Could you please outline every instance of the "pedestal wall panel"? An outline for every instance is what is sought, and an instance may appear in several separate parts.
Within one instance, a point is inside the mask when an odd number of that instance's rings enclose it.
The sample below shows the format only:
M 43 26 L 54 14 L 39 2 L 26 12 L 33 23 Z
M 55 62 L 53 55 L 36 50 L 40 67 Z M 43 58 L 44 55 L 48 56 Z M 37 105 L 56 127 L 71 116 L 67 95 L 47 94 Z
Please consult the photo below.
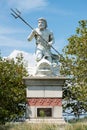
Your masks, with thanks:
M 43 98 L 50 97 L 60 97 L 61 99 L 62 95 L 62 87 L 60 86 L 36 86 L 38 87 L 34 86 L 31 86 L 27 87 L 27 91 L 26 89 L 27 95 L 26 93 L 28 99 L 30 96 L 30 98 L 33 97 L 45 97 Z

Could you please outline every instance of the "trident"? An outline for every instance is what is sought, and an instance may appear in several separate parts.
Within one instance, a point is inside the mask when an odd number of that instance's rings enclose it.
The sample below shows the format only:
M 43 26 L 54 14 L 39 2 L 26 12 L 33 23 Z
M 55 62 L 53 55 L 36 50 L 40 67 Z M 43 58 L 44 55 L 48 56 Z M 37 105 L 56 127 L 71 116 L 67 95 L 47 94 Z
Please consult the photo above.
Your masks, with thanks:
M 12 13 L 11 14 L 15 19 L 19 18 L 20 19 L 29 27 L 33 30 L 35 29 L 27 22 L 20 16 L 21 14 L 21 12 L 17 9 L 15 10 L 11 8 Z M 54 51 L 61 57 L 64 58 L 53 46 L 51 46 Z M 40 36 L 42 39 L 43 41 L 44 39 L 45 43 L 47 43 L 48 45 L 48 43 L 41 35 L 36 32 L 36 34 Z

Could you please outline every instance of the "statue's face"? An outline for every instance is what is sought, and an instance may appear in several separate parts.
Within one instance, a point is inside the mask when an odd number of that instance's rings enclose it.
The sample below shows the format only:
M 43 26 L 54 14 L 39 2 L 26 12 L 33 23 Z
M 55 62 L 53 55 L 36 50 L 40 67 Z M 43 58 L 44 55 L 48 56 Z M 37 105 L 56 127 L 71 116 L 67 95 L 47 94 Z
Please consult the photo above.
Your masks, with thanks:
M 41 20 L 42 21 L 38 21 L 38 26 L 40 30 L 44 30 L 46 25 L 45 26 L 45 22 Z

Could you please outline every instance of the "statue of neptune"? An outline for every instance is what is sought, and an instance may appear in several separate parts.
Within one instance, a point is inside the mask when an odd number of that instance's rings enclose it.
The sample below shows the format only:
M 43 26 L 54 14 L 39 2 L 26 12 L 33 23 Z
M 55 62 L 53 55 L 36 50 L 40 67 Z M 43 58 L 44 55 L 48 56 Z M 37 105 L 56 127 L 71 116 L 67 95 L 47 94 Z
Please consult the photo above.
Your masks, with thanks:
M 42 18 L 39 18 L 38 21 L 38 28 L 37 28 L 31 32 L 31 33 L 28 37 L 28 41 L 31 41 L 34 37 L 36 40 L 36 61 L 39 62 L 43 57 L 51 62 L 52 61 L 51 54 L 51 47 L 54 42 L 54 37 L 52 32 L 48 29 L 47 28 L 47 23 L 46 19 Z
M 53 55 L 51 52 L 51 46 L 52 46 L 54 42 L 54 38 L 53 34 L 47 27 L 47 23 L 46 19 L 42 18 L 39 18 L 38 21 L 38 28 L 34 29 L 30 34 L 28 37 L 28 41 L 31 41 L 34 37 L 36 41 L 36 50 L 35 55 L 36 53 L 36 58 L 37 66 L 36 73 L 39 74 L 39 73 L 42 74 L 44 73 L 46 75 L 51 75 L 55 73 L 56 71 L 54 73 L 54 68 L 57 67 L 58 67 L 57 64 L 58 57 L 55 57 L 58 55 Z

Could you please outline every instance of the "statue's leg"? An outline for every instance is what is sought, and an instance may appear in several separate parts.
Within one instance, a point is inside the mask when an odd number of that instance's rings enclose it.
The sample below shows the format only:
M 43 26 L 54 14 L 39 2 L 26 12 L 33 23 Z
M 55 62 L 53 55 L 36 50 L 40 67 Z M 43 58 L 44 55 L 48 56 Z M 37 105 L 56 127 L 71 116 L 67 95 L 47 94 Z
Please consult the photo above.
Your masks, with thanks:
M 44 58 L 49 61 L 52 62 L 52 59 L 50 51 L 46 51 L 45 49 L 44 54 Z
M 38 49 L 36 52 L 36 61 L 39 62 L 43 57 L 42 51 Z

